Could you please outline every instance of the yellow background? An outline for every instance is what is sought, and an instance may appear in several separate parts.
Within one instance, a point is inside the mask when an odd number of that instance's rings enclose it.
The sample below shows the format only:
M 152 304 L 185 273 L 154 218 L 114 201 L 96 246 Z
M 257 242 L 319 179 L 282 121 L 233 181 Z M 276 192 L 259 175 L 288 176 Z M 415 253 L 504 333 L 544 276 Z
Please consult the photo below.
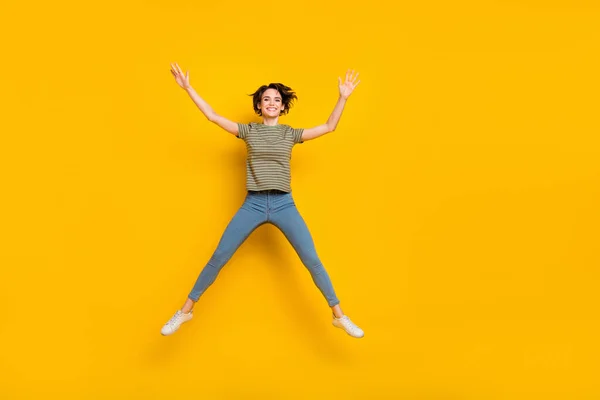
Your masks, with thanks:
M 2 42 L 1 99 L 2 241 L 0 287 L 0 399 L 74 398 L 345 399 L 600 399 L 599 294 L 600 183 L 599 142 L 600 7 L 596 1 L 508 0 L 503 1 L 341 2 L 153 1 L 53 2 L 4 0 L 0 20 Z M 350 99 L 336 132 L 294 148 L 292 191 L 346 311 L 367 333 L 359 341 L 332 327 L 328 307 L 289 244 L 274 226 L 262 226 L 246 241 L 196 307 L 196 317 L 173 336 L 161 337 L 159 329 L 181 304 L 244 196 L 245 144 L 206 121 L 169 73 L 170 61 L 190 70 L 192 85 L 220 113 L 240 123 L 255 120 L 248 94 L 264 83 L 282 81 L 297 90 L 300 100 L 283 122 L 299 128 L 324 123 L 336 102 L 338 77 L 349 67 L 360 71 L 362 82 Z

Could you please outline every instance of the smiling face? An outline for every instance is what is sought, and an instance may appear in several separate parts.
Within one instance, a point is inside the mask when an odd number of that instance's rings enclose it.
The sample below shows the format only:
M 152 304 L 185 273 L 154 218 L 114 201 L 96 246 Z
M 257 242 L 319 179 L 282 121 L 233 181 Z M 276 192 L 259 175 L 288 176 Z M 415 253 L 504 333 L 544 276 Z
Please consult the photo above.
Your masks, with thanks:
M 253 98 L 253 107 L 256 114 L 270 120 L 277 120 L 277 117 L 287 114 L 294 103 L 297 99 L 296 93 L 289 87 L 281 83 L 270 83 L 267 85 L 262 85 L 253 93 L 248 95 Z
M 275 117 L 279 116 L 285 107 L 283 103 L 281 94 L 276 89 L 268 88 L 262 95 L 261 101 L 258 105 L 263 117 Z

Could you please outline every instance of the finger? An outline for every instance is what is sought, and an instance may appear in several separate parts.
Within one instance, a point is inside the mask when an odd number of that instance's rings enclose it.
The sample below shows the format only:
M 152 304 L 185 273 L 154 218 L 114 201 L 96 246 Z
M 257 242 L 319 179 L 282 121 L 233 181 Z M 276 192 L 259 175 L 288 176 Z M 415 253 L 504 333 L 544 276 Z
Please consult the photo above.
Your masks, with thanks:
M 341 77 L 338 76 L 338 79 L 339 85 L 342 85 L 342 82 Z
M 357 79 L 359 75 L 358 71 L 354 77 L 353 76 L 352 82 L 354 83 Z
M 354 86 L 355 89 L 359 84 L 361 82 L 359 79 L 359 82 L 358 80 Z
M 178 74 L 178 70 L 176 66 L 176 64 L 171 63 L 171 67 L 173 72 L 176 74 Z
M 350 72 L 349 68 L 346 73 L 346 82 L 349 81 Z
M 180 66 L 176 63 L 177 71 L 179 74 L 183 75 L 183 72 Z

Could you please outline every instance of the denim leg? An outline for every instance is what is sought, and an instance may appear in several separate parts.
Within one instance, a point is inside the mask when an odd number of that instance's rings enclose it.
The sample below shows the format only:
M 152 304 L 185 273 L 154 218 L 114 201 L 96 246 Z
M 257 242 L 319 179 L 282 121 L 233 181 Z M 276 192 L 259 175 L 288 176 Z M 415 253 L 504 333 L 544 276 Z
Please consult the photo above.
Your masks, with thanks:
M 200 297 L 215 280 L 220 271 L 250 234 L 259 226 L 266 222 L 266 202 L 262 199 L 248 194 L 244 203 L 231 220 L 225 230 L 212 256 L 201 272 L 188 296 L 192 301 L 197 301 Z
M 290 193 L 288 193 L 273 200 L 272 210 L 269 216 L 269 222 L 278 227 L 286 237 L 293 247 L 299 256 L 302 262 L 309 271 L 314 282 L 327 301 L 329 306 L 332 307 L 340 303 L 336 295 L 329 276 L 318 257 L 312 237 L 304 220 L 297 209 Z

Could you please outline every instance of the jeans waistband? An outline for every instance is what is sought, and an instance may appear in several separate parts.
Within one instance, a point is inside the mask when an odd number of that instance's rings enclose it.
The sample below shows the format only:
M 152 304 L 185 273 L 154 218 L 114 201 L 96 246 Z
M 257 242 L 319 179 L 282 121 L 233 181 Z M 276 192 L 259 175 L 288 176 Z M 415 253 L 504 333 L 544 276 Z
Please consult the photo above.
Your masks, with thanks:
M 255 194 L 287 194 L 288 192 L 283 191 L 276 189 L 270 189 L 266 190 L 261 190 L 257 191 L 249 190 L 248 193 Z

